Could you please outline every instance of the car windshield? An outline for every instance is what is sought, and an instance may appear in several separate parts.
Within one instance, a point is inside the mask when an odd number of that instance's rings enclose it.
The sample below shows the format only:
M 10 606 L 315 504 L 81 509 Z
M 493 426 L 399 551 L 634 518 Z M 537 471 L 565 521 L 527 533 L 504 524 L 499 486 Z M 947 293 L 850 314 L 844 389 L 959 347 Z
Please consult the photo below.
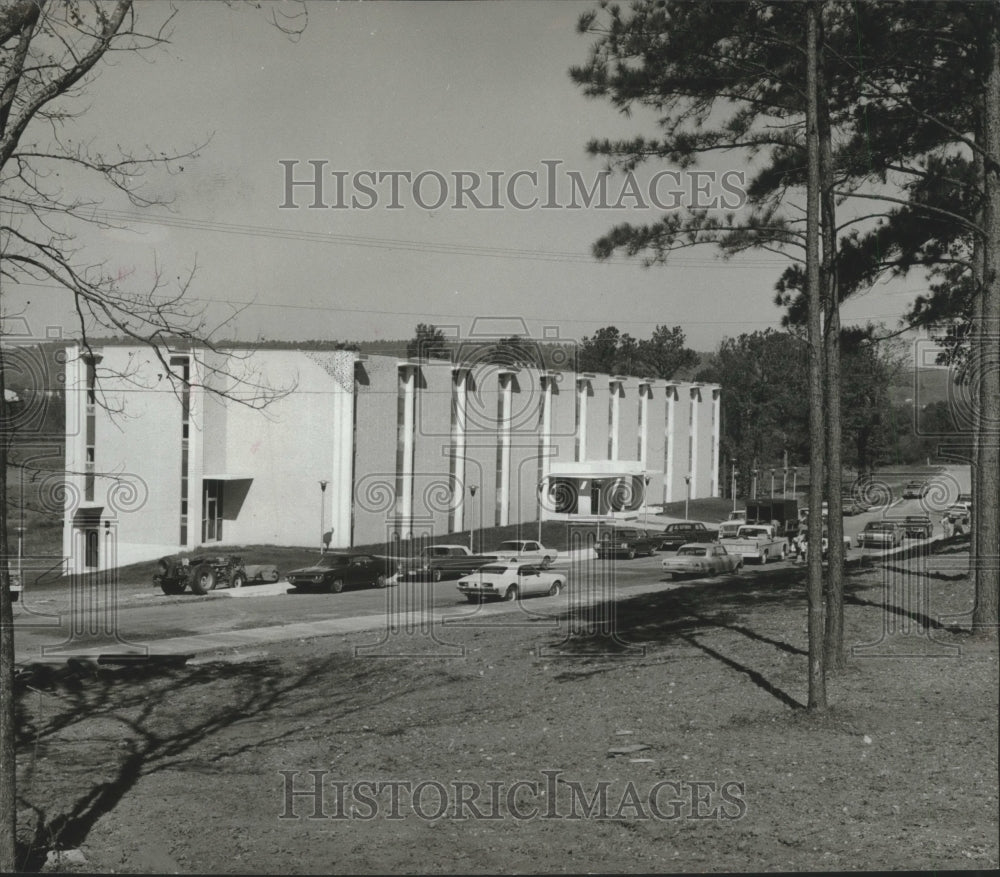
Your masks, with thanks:
M 707 549 L 702 547 L 686 546 L 679 549 L 678 554 L 680 556 L 707 556 Z
M 488 566 L 481 567 L 478 572 L 482 574 L 493 574 L 506 572 L 508 568 L 502 565 L 486 565 Z
M 332 568 L 347 565 L 351 559 L 347 556 L 341 555 L 326 555 L 320 559 L 316 566 L 328 568 Z
M 880 531 L 893 529 L 894 524 L 888 523 L 871 522 L 866 525 L 865 529 L 869 531 Z

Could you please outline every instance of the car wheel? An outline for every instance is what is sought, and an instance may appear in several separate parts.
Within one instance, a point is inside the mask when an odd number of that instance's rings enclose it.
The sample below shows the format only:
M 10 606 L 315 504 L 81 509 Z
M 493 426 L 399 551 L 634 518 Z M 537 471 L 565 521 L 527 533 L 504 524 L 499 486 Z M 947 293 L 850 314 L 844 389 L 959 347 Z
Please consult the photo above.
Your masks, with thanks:
M 768 561 L 768 553 L 765 549 L 765 551 L 761 552 L 759 556 L 760 564 L 762 565 L 766 565 Z
M 556 580 L 551 586 L 548 592 L 548 596 L 558 596 L 562 589 L 562 581 Z
M 247 578 L 245 574 L 241 572 L 233 574 L 230 584 L 231 588 L 242 588 L 247 582 Z
M 374 584 L 376 588 L 385 588 L 387 585 L 387 577 L 383 574 L 379 574 L 376 578 Z
M 629 549 L 627 553 L 627 560 L 631 560 L 635 559 L 636 555 L 636 553 L 635 549 Z
M 737 574 L 742 573 L 744 565 L 743 559 L 740 559 L 735 567 L 735 571 Z
M 164 594 L 169 595 L 177 595 L 182 593 L 185 589 L 184 583 L 173 580 L 163 580 L 159 583 Z
M 200 595 L 204 595 L 215 588 L 216 584 L 216 573 L 209 564 L 204 564 L 195 569 L 191 579 L 191 588 L 194 593 Z
M 433 582 L 440 582 L 442 579 L 442 571 L 439 569 L 434 569 L 431 574 L 431 578 Z
M 330 584 L 329 589 L 332 593 L 339 593 L 343 591 L 344 585 L 343 581 L 338 578 L 333 580 Z
M 511 585 L 504 594 L 502 599 L 507 602 L 510 602 L 516 600 L 518 595 L 517 588 L 518 587 Z

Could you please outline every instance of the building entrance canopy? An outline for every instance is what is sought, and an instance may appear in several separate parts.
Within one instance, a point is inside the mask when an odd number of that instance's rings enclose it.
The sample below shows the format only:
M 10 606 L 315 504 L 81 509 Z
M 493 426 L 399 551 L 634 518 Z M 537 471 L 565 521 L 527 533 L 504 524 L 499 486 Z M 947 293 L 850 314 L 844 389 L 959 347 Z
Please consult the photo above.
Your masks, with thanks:
M 647 487 L 655 475 L 662 474 L 656 470 L 644 469 L 638 461 L 601 460 L 560 464 L 542 478 L 540 490 L 543 518 L 559 518 L 566 516 L 609 516 L 636 511 L 646 503 Z

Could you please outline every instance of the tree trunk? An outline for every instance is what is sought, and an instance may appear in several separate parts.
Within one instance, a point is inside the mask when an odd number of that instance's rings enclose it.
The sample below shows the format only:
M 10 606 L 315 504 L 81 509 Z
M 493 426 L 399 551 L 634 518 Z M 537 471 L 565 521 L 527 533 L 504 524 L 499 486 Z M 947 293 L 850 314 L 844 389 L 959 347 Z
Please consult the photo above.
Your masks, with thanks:
M 823 59 L 823 23 L 820 9 L 817 24 L 817 123 L 820 157 L 822 248 L 821 278 L 826 317 L 824 330 L 825 362 L 826 456 L 829 548 L 828 553 L 825 617 L 825 660 L 827 669 L 840 670 L 846 665 L 843 641 L 843 578 L 844 558 L 841 490 L 842 472 L 842 436 L 839 293 L 836 261 L 837 245 L 836 208 L 831 126 Z
M 13 616 L 11 599 L 7 523 L 7 463 L 9 439 L 9 423 L 5 387 L 3 351 L 0 346 L 0 873 L 12 873 L 16 872 L 16 786 L 14 652 Z
M 979 397 L 980 401 L 977 486 L 981 492 L 975 499 L 974 518 L 977 551 L 973 619 L 973 631 L 980 635 L 996 637 L 998 621 L 998 596 L 1000 580 L 1000 13 L 994 6 L 990 18 L 988 56 L 989 69 L 984 110 L 985 179 L 984 232 L 985 275 L 983 288 L 982 321 L 978 329 L 979 355 L 975 358 L 979 373 Z
M 806 6 L 807 43 L 806 50 L 807 73 L 806 77 L 807 99 L 806 132 L 808 171 L 806 217 L 806 280 L 808 307 L 810 465 L 810 486 L 808 536 L 809 542 L 807 581 L 808 607 L 808 709 L 816 711 L 826 710 L 827 705 L 825 678 L 823 582 L 822 567 L 822 487 L 824 480 L 824 447 L 823 364 L 824 352 L 822 328 L 819 251 L 820 149 L 817 125 L 817 69 L 819 2 L 812 0 Z

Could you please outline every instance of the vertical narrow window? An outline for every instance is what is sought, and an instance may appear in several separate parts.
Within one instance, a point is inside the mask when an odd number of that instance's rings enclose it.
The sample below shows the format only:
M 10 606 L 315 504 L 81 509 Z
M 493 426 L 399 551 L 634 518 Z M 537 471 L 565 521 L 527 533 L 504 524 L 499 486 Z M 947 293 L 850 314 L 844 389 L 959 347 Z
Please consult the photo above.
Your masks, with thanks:
M 182 547 L 188 544 L 189 498 L 189 465 L 190 407 L 191 396 L 190 389 L 190 361 L 188 357 L 171 357 L 170 366 L 179 369 L 177 373 L 181 380 L 180 396 L 181 408 L 181 462 L 180 485 L 180 523 L 179 542 Z
M 574 432 L 575 453 L 574 457 L 575 461 L 581 461 L 581 456 L 582 397 L 581 396 L 582 392 L 585 391 L 585 385 L 578 381 L 575 396 L 575 409 Z
M 644 434 L 643 430 L 644 426 L 643 420 L 645 400 L 649 387 L 640 383 L 639 389 L 637 425 L 637 459 L 644 462 Z
M 450 413 L 450 432 L 449 477 L 448 482 L 452 494 L 449 506 L 447 527 L 449 533 L 456 531 L 456 516 L 459 503 L 457 492 L 460 487 L 458 483 L 458 457 L 459 451 L 458 418 L 458 400 L 459 384 L 462 379 L 461 371 L 453 371 L 451 382 Z
M 545 461 L 547 453 L 548 433 L 546 428 L 547 420 L 551 415 L 548 409 L 550 398 L 547 394 L 550 379 L 543 374 L 539 378 L 540 382 L 541 396 L 539 403 L 539 415 L 537 427 L 538 433 L 538 456 L 536 476 L 536 491 L 540 490 L 545 472 Z
M 353 547 L 356 519 L 354 493 L 356 484 L 358 437 L 358 383 L 357 370 L 359 363 L 355 361 L 355 370 L 353 375 L 352 390 L 353 397 L 352 408 L 352 439 L 350 485 L 350 524 L 349 545 Z
M 85 567 L 92 569 L 96 569 L 99 564 L 99 531 L 96 529 L 87 529 L 85 539 Z
M 86 502 L 93 502 L 95 498 L 96 435 L 96 361 L 93 357 L 86 359 L 86 407 L 85 416 L 86 448 L 84 474 L 84 498 Z
M 504 456 L 505 420 L 505 407 L 504 403 L 507 377 L 501 373 L 498 379 L 497 414 L 496 468 L 495 475 L 495 507 L 494 526 L 502 526 L 502 494 L 504 487 Z
M 396 511 L 397 519 L 401 519 L 402 513 L 402 501 L 404 490 L 404 458 L 406 418 L 405 414 L 406 398 L 406 369 L 400 368 L 398 372 L 397 397 L 397 435 L 396 458 Z
M 201 539 L 202 543 L 222 541 L 223 536 L 222 530 L 224 491 L 224 484 L 216 480 L 207 480 L 204 484 L 203 491 L 202 514 L 202 535 Z
M 607 457 L 609 460 L 614 459 L 614 442 L 615 420 L 615 405 L 617 385 L 613 382 L 609 384 L 608 409 L 608 428 L 607 451 Z

